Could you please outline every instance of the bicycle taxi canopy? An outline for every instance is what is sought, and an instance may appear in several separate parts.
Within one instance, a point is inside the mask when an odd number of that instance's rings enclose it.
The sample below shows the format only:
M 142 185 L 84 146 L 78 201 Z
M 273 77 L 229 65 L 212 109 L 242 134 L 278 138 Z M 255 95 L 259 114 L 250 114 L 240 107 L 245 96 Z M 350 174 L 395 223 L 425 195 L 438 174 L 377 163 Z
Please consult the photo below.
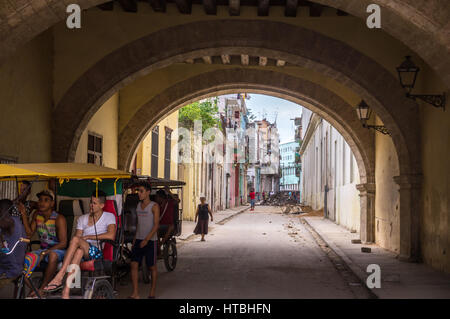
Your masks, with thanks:
M 99 166 L 94 164 L 72 163 L 34 163 L 32 164 L 0 164 L 0 181 L 17 180 L 19 181 L 32 179 L 37 180 L 60 179 L 60 182 L 69 179 L 117 179 L 130 178 L 132 175 L 124 171 Z
M 138 175 L 140 176 L 133 176 L 130 182 L 129 186 L 131 186 L 135 184 L 140 181 L 148 181 L 153 189 L 162 188 L 168 187 L 172 189 L 182 189 L 182 187 L 186 185 L 186 183 L 182 181 L 174 180 L 159 178 L 148 176 L 142 175 Z

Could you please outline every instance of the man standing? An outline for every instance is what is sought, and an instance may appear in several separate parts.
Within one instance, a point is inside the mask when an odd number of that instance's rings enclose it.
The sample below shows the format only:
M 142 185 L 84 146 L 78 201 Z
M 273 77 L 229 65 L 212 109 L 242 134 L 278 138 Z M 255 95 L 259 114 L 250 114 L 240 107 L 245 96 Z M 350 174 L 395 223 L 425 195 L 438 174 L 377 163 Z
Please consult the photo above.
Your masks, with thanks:
M 116 219 L 114 214 L 103 211 L 106 201 L 106 194 L 99 190 L 97 195 L 95 190 L 91 197 L 90 206 L 90 213 L 80 216 L 78 220 L 77 227 L 75 235 L 71 241 L 65 255 L 62 267 L 51 282 L 43 290 L 47 292 L 53 292 L 63 288 L 63 279 L 69 265 L 73 264 L 80 265 L 82 260 L 87 261 L 103 258 L 102 249 L 99 243 L 100 240 L 114 240 L 116 233 Z M 66 283 L 62 292 L 62 299 L 69 299 L 70 289 L 69 283 Z
M 44 275 L 41 287 L 39 289 L 39 294 L 42 295 L 43 289 L 50 281 L 55 274 L 58 263 L 63 261 L 67 244 L 67 229 L 65 217 L 53 210 L 55 202 L 53 193 L 47 189 L 37 194 L 38 199 L 38 210 L 33 219 L 30 226 L 28 219 L 28 215 L 25 209 L 21 208 L 22 219 L 28 238 L 31 238 L 37 230 L 40 243 L 40 249 L 32 252 L 40 257 L 39 265 L 45 268 Z M 36 294 L 32 291 L 29 297 L 34 297 Z
M 249 195 L 251 204 L 251 211 L 254 211 L 255 203 L 255 197 L 256 197 L 254 189 L 251 189 L 251 191 Z
M 131 256 L 131 275 L 133 287 L 133 292 L 129 299 L 139 299 L 138 280 L 138 270 L 143 258 L 146 257 L 146 265 L 149 269 L 151 273 L 151 289 L 148 298 L 153 299 L 155 298 L 155 294 L 157 274 L 157 233 L 159 225 L 160 211 L 159 205 L 157 203 L 150 200 L 150 196 L 151 188 L 149 183 L 145 181 L 139 183 L 138 190 L 139 202 L 136 209 L 138 221 L 137 224 L 137 229 L 133 245 Z

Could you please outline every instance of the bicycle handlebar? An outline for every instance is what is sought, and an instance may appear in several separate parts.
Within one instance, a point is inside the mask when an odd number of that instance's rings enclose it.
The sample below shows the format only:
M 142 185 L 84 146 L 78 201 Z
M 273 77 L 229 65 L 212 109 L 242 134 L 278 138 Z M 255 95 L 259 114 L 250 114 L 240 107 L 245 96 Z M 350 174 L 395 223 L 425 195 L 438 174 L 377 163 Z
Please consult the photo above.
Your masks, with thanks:
M 13 253 L 18 244 L 22 242 L 29 243 L 30 243 L 30 239 L 24 238 L 18 238 L 20 239 L 16 242 L 11 250 L 7 252 L 2 251 L 3 254 L 8 255 Z

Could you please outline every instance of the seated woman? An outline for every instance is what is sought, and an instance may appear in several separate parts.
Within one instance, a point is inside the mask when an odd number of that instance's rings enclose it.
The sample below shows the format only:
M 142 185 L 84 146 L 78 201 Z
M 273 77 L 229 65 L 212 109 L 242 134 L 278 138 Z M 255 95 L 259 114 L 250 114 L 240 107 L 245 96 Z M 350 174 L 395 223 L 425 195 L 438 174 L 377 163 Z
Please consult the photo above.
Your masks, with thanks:
M 21 222 L 19 217 L 9 215 L 13 206 L 13 201 L 6 199 L 0 200 L 0 243 L 1 249 L 7 251 L 13 248 L 16 242 L 21 238 L 25 238 L 26 236 L 25 230 Z M 10 283 L 22 273 L 24 265 L 24 261 L 27 244 L 25 243 L 19 243 L 11 254 L 7 255 L 0 253 L 0 288 L 4 285 Z

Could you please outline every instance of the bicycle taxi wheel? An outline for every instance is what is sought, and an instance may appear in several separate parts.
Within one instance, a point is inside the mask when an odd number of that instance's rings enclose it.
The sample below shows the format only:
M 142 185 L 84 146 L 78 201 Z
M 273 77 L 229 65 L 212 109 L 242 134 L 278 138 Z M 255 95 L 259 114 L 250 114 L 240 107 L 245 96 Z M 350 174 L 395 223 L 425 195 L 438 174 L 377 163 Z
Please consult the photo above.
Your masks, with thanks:
M 177 252 L 176 243 L 174 239 L 170 239 L 164 247 L 163 252 L 164 262 L 166 269 L 170 272 L 174 270 L 176 266 L 177 262 Z
M 88 299 L 115 299 L 113 287 L 111 285 L 108 280 L 104 279 L 95 282 L 92 293 L 92 295 L 88 296 Z

